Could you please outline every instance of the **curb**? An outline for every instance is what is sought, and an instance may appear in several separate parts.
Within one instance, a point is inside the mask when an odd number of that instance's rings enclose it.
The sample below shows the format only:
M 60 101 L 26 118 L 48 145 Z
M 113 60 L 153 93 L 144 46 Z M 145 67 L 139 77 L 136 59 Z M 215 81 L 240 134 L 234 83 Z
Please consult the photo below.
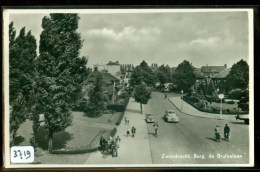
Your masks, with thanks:
M 221 118 L 223 119 L 215 117 L 201 116 L 194 115 L 186 113 L 179 109 L 170 99 L 169 97 L 168 99 L 175 108 L 182 113 L 186 115 L 197 117 L 202 118 L 212 119 L 225 120 L 231 120 L 229 119 L 225 119 Z

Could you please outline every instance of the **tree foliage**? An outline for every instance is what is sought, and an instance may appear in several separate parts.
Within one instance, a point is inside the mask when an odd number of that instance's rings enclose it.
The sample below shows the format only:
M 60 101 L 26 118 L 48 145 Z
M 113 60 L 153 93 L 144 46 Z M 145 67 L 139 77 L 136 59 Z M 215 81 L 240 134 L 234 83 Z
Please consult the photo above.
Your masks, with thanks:
M 105 97 L 102 92 L 101 84 L 102 80 L 102 76 L 100 72 L 96 71 L 95 73 L 94 71 L 95 78 L 94 85 L 90 90 L 88 94 L 89 98 L 88 108 L 88 113 L 91 113 L 92 116 L 97 116 L 102 113 L 102 112 L 105 108 L 105 104 L 106 100 Z
M 12 145 L 15 138 L 16 132 L 21 124 L 24 122 L 31 112 L 30 108 L 32 101 L 31 102 L 32 91 L 34 84 L 34 67 L 33 62 L 36 57 L 36 38 L 32 35 L 30 31 L 26 34 L 25 27 L 22 28 L 17 38 L 16 37 L 16 32 L 12 21 L 9 25 L 9 90 L 10 112 L 10 133 L 12 133 Z
M 147 64 L 145 61 L 142 61 L 139 66 L 136 66 L 133 71 L 129 82 L 131 86 L 140 85 L 142 81 L 143 82 L 147 84 L 147 85 L 152 86 L 155 84 L 155 78 L 154 73 L 151 69 Z
M 242 60 L 240 60 L 240 61 L 233 65 L 232 66 L 229 74 L 227 75 L 226 80 L 226 86 L 227 90 L 230 90 L 238 88 L 241 89 L 246 89 L 248 88 L 249 80 L 249 67 L 246 61 Z
M 78 57 L 82 46 L 82 42 L 80 34 L 77 32 L 79 16 L 76 14 L 50 14 L 50 16 L 45 16 L 42 20 L 42 26 L 43 30 L 40 36 L 39 56 L 36 61 L 37 65 L 37 76 L 36 78 L 37 86 L 35 90 L 35 101 L 37 102 L 34 107 L 35 113 L 35 123 L 38 119 L 38 114 L 43 113 L 45 117 L 46 128 L 48 129 L 49 135 L 49 152 L 52 152 L 52 145 L 53 133 L 60 131 L 71 125 L 72 121 L 72 117 L 70 111 L 73 105 L 77 100 L 82 90 L 81 87 L 83 79 L 83 75 L 86 71 L 86 67 L 87 59 Z
M 173 82 L 177 85 L 177 89 L 180 90 L 184 90 L 184 92 L 189 92 L 191 88 L 192 85 L 194 85 L 196 79 L 195 78 L 194 70 L 192 66 L 188 61 L 184 60 L 181 64 L 180 63 L 173 74 Z
M 169 82 L 171 82 L 171 70 L 169 66 L 167 64 L 166 66 L 162 65 L 160 66 L 159 66 L 156 72 L 156 76 L 158 81 L 160 82 L 161 86 L 166 83 Z
M 134 93 L 134 97 L 136 102 L 140 103 L 141 111 L 142 114 L 142 104 L 147 104 L 149 100 L 151 97 L 151 91 L 148 90 L 145 83 L 141 83 L 140 85 L 135 86 Z

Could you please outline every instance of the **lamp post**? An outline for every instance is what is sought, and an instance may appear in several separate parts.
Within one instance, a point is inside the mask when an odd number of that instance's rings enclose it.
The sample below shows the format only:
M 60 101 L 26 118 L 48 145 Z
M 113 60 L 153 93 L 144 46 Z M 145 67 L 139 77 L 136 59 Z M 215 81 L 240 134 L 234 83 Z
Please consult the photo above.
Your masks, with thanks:
M 183 90 L 181 90 L 181 112 L 182 110 L 183 98 Z
M 218 96 L 221 101 L 220 108 L 220 119 L 222 119 L 222 100 L 224 97 L 224 95 L 223 94 L 219 94 Z

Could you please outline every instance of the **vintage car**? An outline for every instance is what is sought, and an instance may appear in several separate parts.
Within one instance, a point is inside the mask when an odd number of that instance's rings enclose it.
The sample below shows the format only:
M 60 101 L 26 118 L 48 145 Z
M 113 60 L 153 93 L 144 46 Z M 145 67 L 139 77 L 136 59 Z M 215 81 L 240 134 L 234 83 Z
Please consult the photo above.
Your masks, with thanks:
M 146 122 L 149 123 L 154 123 L 155 122 L 154 118 L 152 114 L 146 114 Z
M 167 122 L 179 122 L 179 118 L 174 110 L 166 110 L 164 116 L 164 120 Z

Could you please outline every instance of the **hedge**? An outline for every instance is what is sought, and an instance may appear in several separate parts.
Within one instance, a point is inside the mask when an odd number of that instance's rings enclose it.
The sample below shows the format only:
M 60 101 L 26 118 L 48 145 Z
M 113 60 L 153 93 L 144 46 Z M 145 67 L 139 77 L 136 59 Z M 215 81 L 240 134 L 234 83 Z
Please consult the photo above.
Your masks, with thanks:
M 98 150 L 98 147 L 94 147 L 96 148 L 72 148 L 62 149 L 54 150 L 53 149 L 52 154 L 78 154 L 89 153 L 94 152 Z
M 124 105 L 120 104 L 109 104 L 108 106 L 107 104 L 107 109 L 116 111 L 117 112 L 123 112 L 125 109 Z
M 119 117 L 116 123 L 117 126 L 120 125 L 121 122 L 124 116 L 124 113 L 122 112 Z
M 114 128 L 111 132 L 110 136 L 113 137 L 114 137 L 117 131 L 117 128 Z
M 211 111 L 210 109 L 201 108 L 197 106 L 196 107 L 196 103 L 194 103 L 188 100 L 187 97 L 188 96 L 183 96 L 183 100 L 185 101 L 192 106 L 198 110 L 203 112 L 210 113 L 218 113 L 220 112 L 220 108 L 218 107 L 211 107 Z M 246 114 L 246 112 L 239 112 L 232 109 L 222 109 L 222 113 L 225 114 Z M 198 103 L 197 104 L 198 106 Z

